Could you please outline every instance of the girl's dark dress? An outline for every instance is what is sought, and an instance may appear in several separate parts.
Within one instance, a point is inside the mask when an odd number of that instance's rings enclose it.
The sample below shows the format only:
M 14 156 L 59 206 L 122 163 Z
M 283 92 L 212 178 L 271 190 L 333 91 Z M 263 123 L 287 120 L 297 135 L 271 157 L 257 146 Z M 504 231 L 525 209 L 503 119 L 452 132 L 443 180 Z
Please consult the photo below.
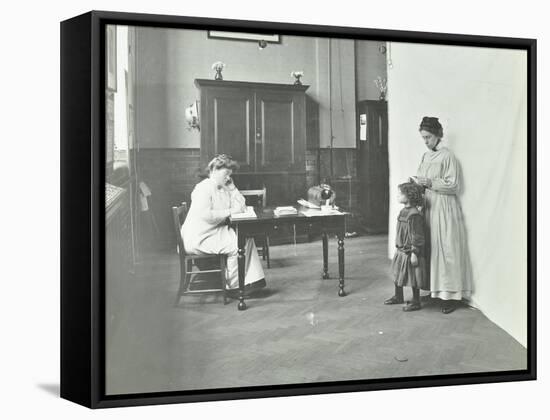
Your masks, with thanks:
M 424 216 L 420 213 L 416 207 L 404 207 L 400 213 L 398 219 L 396 234 L 396 250 L 392 265 L 392 269 L 394 276 L 396 286 L 408 286 L 425 290 L 430 290 L 429 279 L 426 272 L 425 247 L 425 231 Z M 414 250 L 418 260 L 418 264 L 415 268 L 411 263 L 411 253 Z

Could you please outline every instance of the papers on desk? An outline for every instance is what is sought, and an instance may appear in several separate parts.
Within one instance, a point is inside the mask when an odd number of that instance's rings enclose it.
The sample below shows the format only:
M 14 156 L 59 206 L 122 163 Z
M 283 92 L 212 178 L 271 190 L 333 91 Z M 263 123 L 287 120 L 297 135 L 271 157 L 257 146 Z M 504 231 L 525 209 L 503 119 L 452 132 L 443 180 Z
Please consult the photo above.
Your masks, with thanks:
M 318 209 L 322 208 L 320 206 L 310 202 L 303 199 L 299 199 L 297 202 L 301 205 L 305 207 L 314 209 Z
M 345 214 L 335 209 L 328 210 L 328 211 L 316 209 L 305 209 L 300 211 L 300 213 L 307 217 L 323 216 L 336 215 Z
M 246 211 L 241 213 L 232 214 L 230 218 L 234 220 L 239 219 L 258 218 L 252 206 L 247 206 Z
M 276 207 L 274 210 L 274 214 L 275 216 L 294 215 L 298 213 L 297 209 L 291 206 L 284 206 L 282 207 Z

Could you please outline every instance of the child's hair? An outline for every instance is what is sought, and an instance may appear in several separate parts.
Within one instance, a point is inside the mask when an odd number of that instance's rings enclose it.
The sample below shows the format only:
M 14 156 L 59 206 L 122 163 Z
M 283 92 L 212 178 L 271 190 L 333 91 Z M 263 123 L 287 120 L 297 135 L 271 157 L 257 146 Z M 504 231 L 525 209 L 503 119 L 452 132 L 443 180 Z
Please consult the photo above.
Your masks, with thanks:
M 418 207 L 423 205 L 423 196 L 424 188 L 421 186 L 413 182 L 401 183 L 403 184 L 398 185 L 399 190 L 408 198 L 409 202 L 412 206 Z

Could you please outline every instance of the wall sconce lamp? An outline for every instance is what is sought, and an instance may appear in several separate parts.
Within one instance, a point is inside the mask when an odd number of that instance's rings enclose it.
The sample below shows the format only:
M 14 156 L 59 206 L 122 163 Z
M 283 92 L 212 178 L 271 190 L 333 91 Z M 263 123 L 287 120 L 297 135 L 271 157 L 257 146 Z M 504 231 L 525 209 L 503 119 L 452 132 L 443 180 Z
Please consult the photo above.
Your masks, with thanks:
M 187 123 L 187 130 L 191 131 L 193 129 L 200 131 L 199 116 L 199 110 L 198 101 L 194 102 L 185 109 L 185 119 Z

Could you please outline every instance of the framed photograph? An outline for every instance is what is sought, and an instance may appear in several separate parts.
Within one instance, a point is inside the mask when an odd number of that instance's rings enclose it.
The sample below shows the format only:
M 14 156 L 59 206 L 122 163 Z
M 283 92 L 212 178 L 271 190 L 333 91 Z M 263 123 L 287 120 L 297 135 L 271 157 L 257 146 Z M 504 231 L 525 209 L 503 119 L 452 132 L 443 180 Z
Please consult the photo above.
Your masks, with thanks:
M 61 397 L 92 408 L 530 380 L 536 379 L 536 40 L 510 38 L 92 11 L 63 22 L 61 28 L 61 293 Z

